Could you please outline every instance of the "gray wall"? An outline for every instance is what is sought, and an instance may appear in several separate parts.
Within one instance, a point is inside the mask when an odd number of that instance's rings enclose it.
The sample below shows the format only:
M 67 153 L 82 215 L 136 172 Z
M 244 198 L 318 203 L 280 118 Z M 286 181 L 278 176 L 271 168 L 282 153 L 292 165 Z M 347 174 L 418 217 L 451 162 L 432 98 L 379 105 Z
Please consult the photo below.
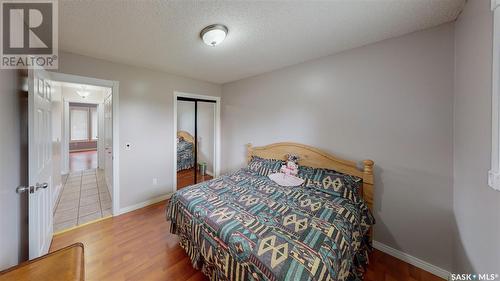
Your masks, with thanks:
M 315 146 L 348 159 L 372 159 L 376 162 L 375 203 L 375 214 L 377 221 L 375 228 L 375 240 L 422 259 L 444 269 L 451 270 L 452 238 L 452 168 L 454 40 L 452 23 L 431 29 L 355 49 L 254 77 L 222 85 L 222 132 L 223 170 L 227 171 L 243 166 L 245 162 L 245 144 L 250 142 L 258 146 L 280 141 L 293 141 Z
M 21 125 L 26 119 L 20 118 L 22 111 L 24 114 L 27 105 L 17 90 L 18 79 L 16 71 L 10 70 L 0 70 L 0 138 L 1 142 L 0 157 L 0 204 L 1 208 L 0 215 L 0 270 L 13 266 L 27 258 L 27 213 L 26 198 L 27 194 L 19 195 L 15 192 L 16 187 L 22 184 L 26 184 L 27 177 L 26 173 L 27 169 L 26 162 L 26 148 L 27 130 L 23 133 L 20 128 L 28 128 Z
M 468 1 L 463 12 L 456 23 L 455 36 L 455 93 L 454 110 L 455 114 L 454 137 L 454 208 L 457 236 L 454 255 L 455 259 L 455 272 L 476 272 L 499 273 L 500 267 L 500 193 L 487 186 L 487 172 L 490 168 L 491 140 L 491 97 L 492 35 L 493 20 L 489 0 Z
M 103 79 L 119 81 L 120 139 L 120 207 L 123 208 L 147 201 L 174 191 L 173 182 L 173 160 L 175 156 L 173 152 L 173 142 L 175 138 L 173 131 L 173 92 L 177 91 L 196 94 L 220 96 L 221 90 L 220 85 L 191 79 L 151 70 L 130 66 L 63 52 L 60 53 L 59 72 Z M 127 152 L 124 147 L 125 143 L 131 143 L 133 148 Z M 153 178 L 158 178 L 158 185 L 153 185 Z

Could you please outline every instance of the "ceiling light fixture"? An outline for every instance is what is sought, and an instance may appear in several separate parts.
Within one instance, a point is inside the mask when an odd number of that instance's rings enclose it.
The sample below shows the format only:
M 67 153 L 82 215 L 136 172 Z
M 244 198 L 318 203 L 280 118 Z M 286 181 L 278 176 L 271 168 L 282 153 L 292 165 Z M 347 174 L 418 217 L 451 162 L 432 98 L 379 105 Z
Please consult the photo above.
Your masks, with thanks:
M 228 28 L 226 26 L 219 24 L 214 24 L 206 27 L 200 32 L 200 36 L 206 45 L 213 47 L 214 47 L 219 44 L 225 39 L 228 32 Z

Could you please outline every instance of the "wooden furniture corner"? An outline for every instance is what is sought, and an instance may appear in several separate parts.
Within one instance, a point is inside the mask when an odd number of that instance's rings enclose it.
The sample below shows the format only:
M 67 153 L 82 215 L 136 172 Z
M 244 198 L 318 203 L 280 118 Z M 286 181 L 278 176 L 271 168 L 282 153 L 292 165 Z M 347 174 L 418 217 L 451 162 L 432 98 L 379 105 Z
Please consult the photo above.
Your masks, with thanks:
M 0 281 L 33 281 L 31 280 L 50 281 L 56 280 L 65 281 L 80 281 L 85 280 L 84 247 L 82 243 L 77 243 L 43 256 L 20 264 L 0 272 Z

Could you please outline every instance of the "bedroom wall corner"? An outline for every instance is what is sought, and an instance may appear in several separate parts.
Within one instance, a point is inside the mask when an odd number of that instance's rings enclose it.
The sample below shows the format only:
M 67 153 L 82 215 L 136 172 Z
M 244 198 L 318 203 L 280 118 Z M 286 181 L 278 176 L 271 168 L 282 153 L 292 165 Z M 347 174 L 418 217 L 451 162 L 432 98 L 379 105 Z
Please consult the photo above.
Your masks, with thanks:
M 223 171 L 233 170 L 245 165 L 245 144 L 249 142 L 257 146 L 282 141 L 291 141 L 311 145 L 348 159 L 358 160 L 371 159 L 375 160 L 375 240 L 385 245 L 447 271 L 452 271 L 452 251 L 453 187 L 452 183 L 453 169 L 453 103 L 454 41 L 453 22 L 396 38 L 385 40 L 380 42 L 227 84 L 222 85 Z
M 494 190 L 487 185 L 487 174 L 490 167 L 491 150 L 492 90 L 492 66 L 493 14 L 490 7 L 491 1 L 487 0 L 475 0 L 467 2 L 465 7 L 455 24 L 454 134 L 454 186 L 453 199 L 455 242 L 454 240 L 453 270 L 458 273 L 495 273 L 500 274 L 500 192 Z

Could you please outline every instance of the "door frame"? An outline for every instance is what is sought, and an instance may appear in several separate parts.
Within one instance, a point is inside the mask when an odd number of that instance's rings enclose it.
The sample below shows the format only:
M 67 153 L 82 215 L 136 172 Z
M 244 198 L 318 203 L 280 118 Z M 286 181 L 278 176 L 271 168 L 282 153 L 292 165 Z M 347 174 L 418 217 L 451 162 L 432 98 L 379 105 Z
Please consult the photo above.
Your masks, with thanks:
M 52 80 L 62 82 L 84 84 L 105 87 L 111 88 L 113 99 L 112 106 L 113 130 L 112 134 L 113 138 L 113 170 L 112 205 L 113 203 L 112 210 L 113 216 L 118 215 L 120 208 L 119 204 L 120 200 L 120 185 L 119 178 L 120 180 L 119 157 L 120 152 L 119 131 L 119 81 L 107 80 L 76 75 L 54 72 L 50 72 Z
M 63 112 L 63 119 L 62 130 L 61 143 L 62 153 L 61 151 L 62 173 L 65 175 L 70 173 L 69 164 L 70 155 L 69 146 L 71 142 L 70 138 L 71 132 L 70 104 L 76 102 L 70 99 L 62 98 Z M 98 103 L 92 102 L 82 103 L 83 104 L 92 105 L 96 107 L 98 114 L 98 135 L 101 135 L 101 126 L 100 122 L 102 117 L 99 115 L 99 111 L 102 106 Z M 101 165 L 101 160 L 99 159 L 102 152 L 103 154 L 101 139 L 97 139 L 97 145 L 98 159 L 97 157 L 98 169 Z
M 172 157 L 173 161 L 173 183 L 172 192 L 175 192 L 177 189 L 177 140 L 176 142 L 177 134 L 177 98 L 181 97 L 199 99 L 203 99 L 208 100 L 215 101 L 215 114 L 214 135 L 215 139 L 214 150 L 214 178 L 218 177 L 220 173 L 221 147 L 221 142 L 220 144 L 221 137 L 220 114 L 221 110 L 220 109 L 221 97 L 195 94 L 188 93 L 184 92 L 174 91 L 173 100 L 173 142 L 173 153 L 174 157 Z M 195 169 L 197 164 L 195 162 Z

